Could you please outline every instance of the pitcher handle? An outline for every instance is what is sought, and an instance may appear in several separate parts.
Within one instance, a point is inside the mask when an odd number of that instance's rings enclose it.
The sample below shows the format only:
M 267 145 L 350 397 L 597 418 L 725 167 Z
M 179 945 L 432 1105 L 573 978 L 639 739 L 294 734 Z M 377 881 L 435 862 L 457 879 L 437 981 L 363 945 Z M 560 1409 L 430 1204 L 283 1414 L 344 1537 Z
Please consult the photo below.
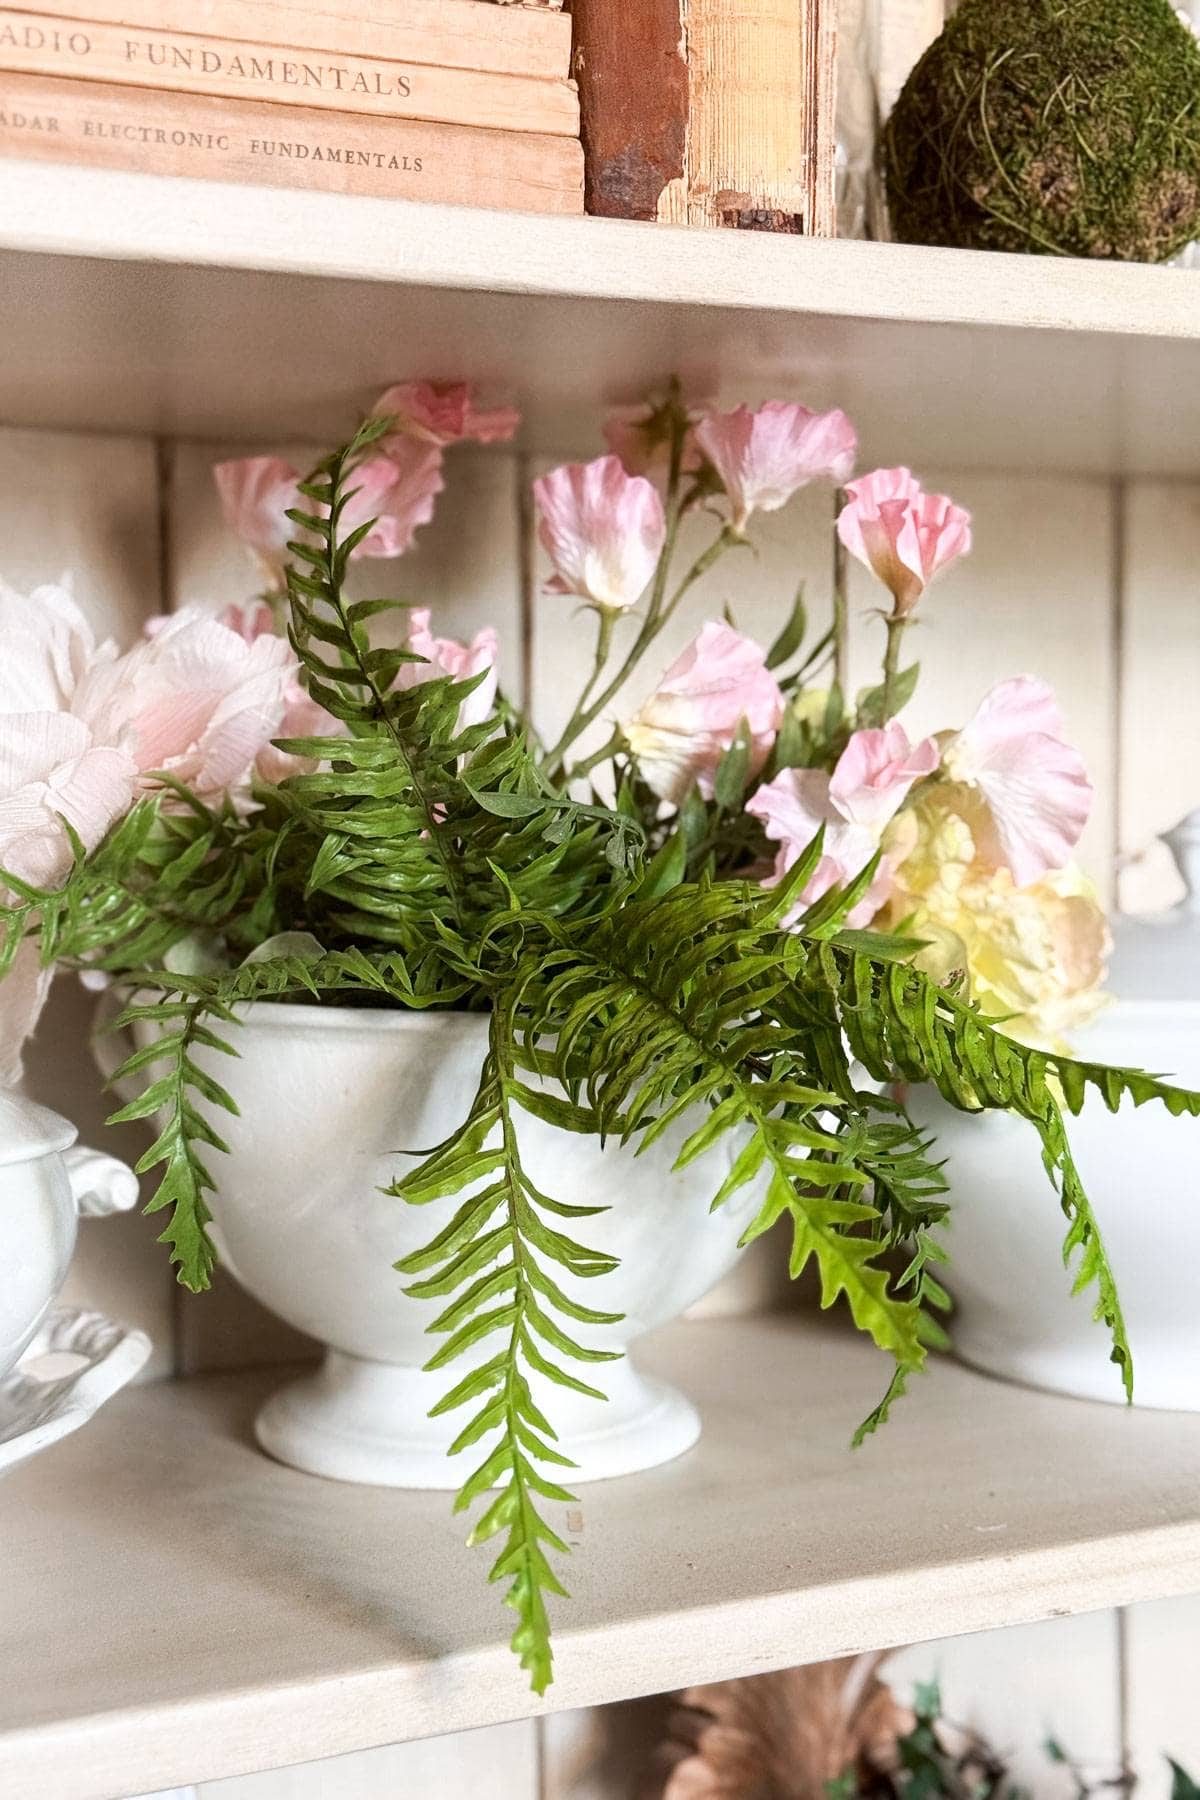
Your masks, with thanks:
M 81 1217 L 98 1217 L 131 1210 L 137 1205 L 139 1197 L 139 1183 L 134 1171 L 114 1157 L 76 1143 L 62 1154 L 78 1212 Z

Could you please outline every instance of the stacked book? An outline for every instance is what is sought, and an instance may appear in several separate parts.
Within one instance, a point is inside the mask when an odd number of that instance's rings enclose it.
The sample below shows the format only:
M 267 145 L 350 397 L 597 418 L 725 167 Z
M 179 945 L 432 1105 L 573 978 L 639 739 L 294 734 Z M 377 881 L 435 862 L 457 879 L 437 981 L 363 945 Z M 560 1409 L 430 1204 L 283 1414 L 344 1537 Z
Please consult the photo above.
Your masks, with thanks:
M 577 92 L 570 76 L 571 20 L 553 3 L 494 4 L 494 0 L 43 0 L 0 0 L 0 154 L 163 173 L 555 213 L 583 211 L 583 168 Z

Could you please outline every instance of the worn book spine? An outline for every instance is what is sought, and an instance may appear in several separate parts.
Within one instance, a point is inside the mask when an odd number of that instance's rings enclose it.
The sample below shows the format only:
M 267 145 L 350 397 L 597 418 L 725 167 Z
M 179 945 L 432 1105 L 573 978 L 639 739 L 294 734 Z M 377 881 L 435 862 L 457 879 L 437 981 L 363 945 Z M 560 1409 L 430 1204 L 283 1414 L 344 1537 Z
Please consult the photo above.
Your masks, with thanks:
M 673 222 L 825 235 L 834 234 L 836 0 L 575 0 L 573 68 L 580 90 L 589 211 Z
M 654 220 L 665 188 L 685 175 L 689 102 L 689 84 L 680 0 L 640 0 L 636 6 L 614 4 L 614 0 L 572 0 L 575 36 L 572 70 L 579 87 L 586 166 L 586 209 L 595 215 Z
M 571 25 L 565 14 L 521 4 L 501 11 L 492 0 L 371 0 L 368 6 L 361 0 L 55 0 L 50 10 L 62 18 L 139 29 L 147 28 L 249 42 L 268 41 L 339 53 L 553 80 L 567 77 L 570 59 Z M 46 12 L 45 0 L 12 0 L 15 12 Z
M 685 0 L 683 15 L 689 84 L 687 143 L 684 176 L 663 190 L 657 217 L 675 223 L 730 226 L 811 235 L 834 235 L 836 228 L 834 181 L 836 0 Z
M 583 212 L 582 149 L 576 141 L 557 136 L 499 132 L 419 121 L 391 121 L 319 110 L 276 106 L 0 73 L 0 155 L 181 176 L 548 213 L 575 214 Z
M 117 83 L 189 93 L 382 115 L 391 119 L 422 119 L 494 129 L 579 136 L 578 102 L 573 84 L 391 61 L 156 30 L 83 23 L 45 14 L 21 13 L 0 6 L 0 68 L 13 72 Z

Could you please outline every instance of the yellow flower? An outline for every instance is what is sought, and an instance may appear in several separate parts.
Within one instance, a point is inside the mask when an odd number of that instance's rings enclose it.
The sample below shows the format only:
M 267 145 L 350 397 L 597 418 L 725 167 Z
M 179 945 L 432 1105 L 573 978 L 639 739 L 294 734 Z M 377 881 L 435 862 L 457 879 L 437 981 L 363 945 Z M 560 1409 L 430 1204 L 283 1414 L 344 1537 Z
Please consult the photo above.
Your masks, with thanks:
M 1093 884 L 1073 864 L 1018 890 L 1007 869 L 995 870 L 977 854 L 977 843 L 984 821 L 978 800 L 964 786 L 937 782 L 891 823 L 883 845 L 894 860 L 895 893 L 876 923 L 926 941 L 914 961 L 942 982 L 957 970 L 966 974 L 968 993 L 988 1016 L 1005 1018 L 1005 1031 L 1024 1042 L 1061 1049 L 1065 1035 L 1079 1029 L 1105 1002 L 1100 990 L 1111 940 Z

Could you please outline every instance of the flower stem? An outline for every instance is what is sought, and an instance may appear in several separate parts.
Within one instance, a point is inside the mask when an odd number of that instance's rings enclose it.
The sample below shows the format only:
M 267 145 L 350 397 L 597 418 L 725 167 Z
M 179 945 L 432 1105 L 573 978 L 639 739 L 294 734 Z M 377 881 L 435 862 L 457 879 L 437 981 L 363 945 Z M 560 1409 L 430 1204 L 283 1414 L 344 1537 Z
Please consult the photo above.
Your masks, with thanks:
M 899 668 L 900 651 L 903 637 L 908 621 L 905 616 L 893 613 L 886 620 L 886 642 L 883 669 L 883 692 L 882 711 L 883 723 L 887 723 L 897 709 L 895 702 L 895 691 Z
M 835 529 L 833 563 L 833 675 L 835 684 L 844 701 L 847 690 L 848 674 L 848 561 L 846 549 Z M 847 496 L 841 488 L 835 491 L 834 510 L 835 521 L 846 503 Z

